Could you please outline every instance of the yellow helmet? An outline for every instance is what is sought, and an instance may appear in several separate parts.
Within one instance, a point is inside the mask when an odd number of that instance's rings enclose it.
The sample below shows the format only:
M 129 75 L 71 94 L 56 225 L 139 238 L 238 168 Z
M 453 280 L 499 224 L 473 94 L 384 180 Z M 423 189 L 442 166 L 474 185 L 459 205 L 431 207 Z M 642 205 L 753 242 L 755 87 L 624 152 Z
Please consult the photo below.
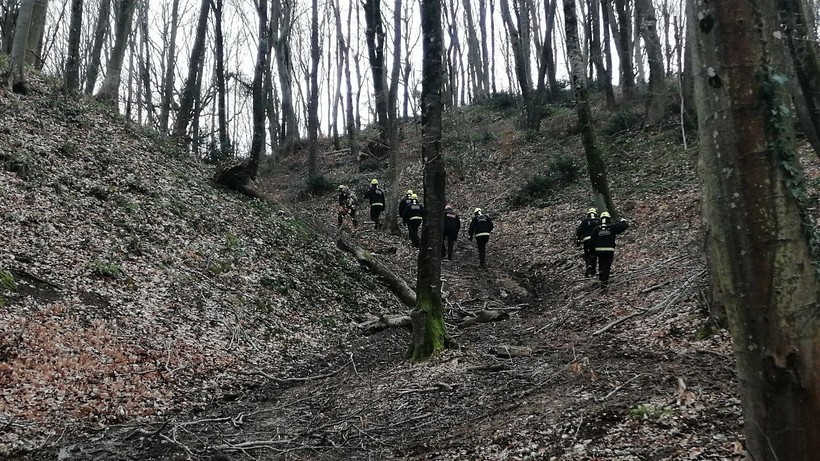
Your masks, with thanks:
M 610 218 L 610 214 L 609 213 L 605 211 L 606 212 L 602 212 L 600 215 L 601 218 Z
M 409 198 L 413 200 L 417 200 L 418 199 L 418 195 L 414 193 L 411 193 L 410 197 Z
M 370 182 L 371 185 L 377 185 L 379 184 L 378 180 L 374 178 Z
M 588 207 L 587 213 L 590 214 L 595 214 L 597 213 L 597 209 L 593 207 L 589 208 Z
M 474 213 L 475 214 L 477 215 L 482 213 L 482 209 L 480 208 L 475 208 Z
M 406 195 L 411 196 L 409 195 L 413 195 L 413 191 L 409 189 L 406 191 Z
M 345 189 L 345 186 L 343 185 L 339 185 L 338 187 L 338 191 L 339 189 L 340 191 Z

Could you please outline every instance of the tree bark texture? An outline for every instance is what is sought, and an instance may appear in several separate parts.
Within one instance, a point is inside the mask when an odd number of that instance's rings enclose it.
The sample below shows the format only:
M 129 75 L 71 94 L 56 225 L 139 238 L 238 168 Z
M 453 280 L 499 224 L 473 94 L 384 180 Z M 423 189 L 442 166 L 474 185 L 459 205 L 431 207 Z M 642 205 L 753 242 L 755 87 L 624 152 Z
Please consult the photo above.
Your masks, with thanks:
M 760 461 L 814 461 L 820 451 L 820 331 L 818 308 L 817 253 L 812 249 L 814 239 L 802 199 L 802 173 L 792 133 L 794 119 L 788 104 L 787 76 L 777 55 L 788 53 L 783 39 L 772 35 L 778 20 L 775 2 L 736 0 L 719 2 L 695 2 L 687 19 L 694 42 L 695 90 L 699 124 L 703 215 L 707 225 L 707 246 L 711 276 L 716 278 L 726 309 L 735 352 L 749 459 Z
M 422 115 L 422 156 L 424 172 L 426 216 L 422 232 L 418 262 L 417 303 L 411 315 L 413 322 L 413 360 L 422 360 L 442 350 L 445 345 L 446 334 L 443 316 L 441 293 L 441 249 L 443 238 L 443 222 L 446 174 L 441 151 L 442 145 L 442 119 L 443 105 L 442 96 L 443 76 L 442 67 L 443 33 L 441 23 L 440 0 L 421 0 L 421 23 L 423 42 L 422 95 L 421 99 Z
M 588 91 L 584 64 L 579 40 L 578 25 L 574 0 L 563 0 L 567 48 L 567 54 L 571 71 L 570 79 L 575 97 L 578 116 L 578 121 L 586 156 L 593 193 L 602 198 L 609 212 L 613 217 L 617 217 L 618 214 L 611 197 L 607 180 L 606 170 L 601 151 L 597 144 L 589 101 Z
M 187 77 L 182 90 L 180 98 L 179 110 L 175 121 L 174 132 L 174 136 L 186 142 L 186 144 L 190 142 L 191 138 L 187 137 L 188 127 L 194 115 L 194 111 L 196 100 L 199 96 L 199 86 L 197 82 L 200 78 L 200 70 L 203 59 L 207 29 L 207 22 L 210 0 L 201 0 L 200 10 L 197 25 L 196 33 L 190 55 Z
M 511 14 L 508 0 L 501 0 L 501 15 L 509 34 L 510 40 L 509 44 L 512 50 L 514 61 L 515 74 L 522 96 L 524 103 L 526 124 L 528 128 L 533 129 L 533 121 L 535 118 L 533 113 L 534 109 L 531 99 L 530 77 L 528 75 L 528 65 L 526 61 L 524 45 L 516 23 L 514 22 Z
M 615 43 L 619 54 L 620 84 L 625 99 L 630 99 L 634 97 L 635 89 L 635 78 L 632 65 L 632 61 L 631 18 L 627 0 L 612 0 L 617 14 L 617 30 Z M 611 24 L 615 26 L 616 22 Z
M 226 85 L 224 65 L 224 53 L 223 14 L 223 0 L 211 0 L 211 5 L 214 15 L 215 76 L 216 84 L 217 112 L 217 126 L 219 142 L 218 146 L 220 157 L 225 157 L 230 151 L 230 141 L 228 133 L 227 111 L 226 104 Z M 266 71 L 266 83 L 270 78 L 270 73 Z M 178 0 L 174 0 L 176 5 Z
M 136 0 L 121 0 L 115 26 L 115 42 L 106 66 L 106 76 L 100 88 L 94 97 L 115 107 L 117 106 L 122 68 L 126 50 L 131 32 L 136 4 Z
M 391 74 L 390 90 L 388 96 L 389 107 L 388 146 L 388 190 L 386 196 L 385 218 L 386 223 L 385 230 L 389 233 L 396 235 L 400 233 L 398 221 L 394 218 L 397 214 L 398 201 L 400 194 L 400 184 L 401 162 L 399 139 L 399 127 L 397 101 L 398 85 L 401 66 L 402 0 L 394 0 L 394 53 Z
M 293 23 L 293 6 L 291 1 L 273 0 L 272 5 L 272 30 L 276 35 L 275 54 L 281 94 L 283 131 L 280 155 L 284 157 L 291 155 L 294 150 L 296 141 L 299 136 L 298 125 L 293 102 L 293 87 L 291 71 L 290 39 Z
M 588 0 L 588 4 L 590 21 L 590 28 L 592 33 L 590 38 L 590 49 L 591 59 L 596 69 L 598 87 L 604 90 L 607 107 L 612 110 L 615 106 L 615 99 L 609 69 L 604 66 L 601 35 L 600 28 L 601 23 L 600 4 L 600 0 Z
M 33 2 L 33 7 L 31 25 L 29 29 L 27 43 L 27 50 L 25 56 L 25 61 L 27 65 L 31 65 L 37 69 L 42 69 L 43 60 L 41 48 L 42 48 L 43 37 L 45 30 L 48 2 L 47 0 L 26 0 Z

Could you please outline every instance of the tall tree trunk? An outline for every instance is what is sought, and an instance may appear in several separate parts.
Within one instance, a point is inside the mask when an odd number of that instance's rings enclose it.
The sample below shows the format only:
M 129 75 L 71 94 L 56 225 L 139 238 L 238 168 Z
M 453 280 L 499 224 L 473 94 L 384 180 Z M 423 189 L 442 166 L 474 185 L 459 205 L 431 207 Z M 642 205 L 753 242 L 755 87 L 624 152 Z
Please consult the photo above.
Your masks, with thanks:
M 585 70 L 578 33 L 578 22 L 575 7 L 575 0 L 563 0 L 564 10 L 567 51 L 571 72 L 570 79 L 575 97 L 579 126 L 587 160 L 589 174 L 595 201 L 602 199 L 611 215 L 616 218 L 618 214 L 611 197 L 607 180 L 606 170 L 601 151 L 597 144 L 589 101 Z
M 780 18 L 785 28 L 787 43 L 793 62 L 797 79 L 802 97 L 802 101 L 795 101 L 795 106 L 805 105 L 804 116 L 799 117 L 807 138 L 818 155 L 820 155 L 820 59 L 814 38 L 810 20 L 811 10 L 806 9 L 803 0 L 779 0 Z M 795 99 L 801 98 L 799 93 Z
M 524 103 L 526 125 L 528 129 L 537 129 L 534 123 L 535 117 L 533 105 L 531 99 L 531 90 L 529 85 L 530 79 L 527 74 L 528 66 L 525 59 L 523 43 L 517 27 L 511 16 L 508 0 L 501 0 L 500 4 L 502 18 L 506 25 L 510 39 L 510 43 L 515 64 L 515 74 L 517 79 Z
M 10 55 L 13 42 L 14 26 L 19 9 L 18 4 L 16 0 L 0 0 L 0 51 Z
M 187 142 L 191 140 L 187 136 L 188 127 L 194 114 L 194 106 L 200 90 L 199 86 L 197 82 L 200 77 L 199 70 L 203 61 L 210 0 L 201 0 L 200 10 L 194 42 L 190 54 L 188 74 L 181 93 L 178 113 L 175 122 L 173 134 L 176 137 Z M 192 134 L 196 137 L 197 133 Z
M 106 67 L 106 75 L 101 87 L 95 96 L 99 100 L 116 107 L 118 99 L 121 77 L 122 67 L 132 28 L 134 12 L 136 5 L 136 0 L 121 0 L 115 27 L 115 42 Z
M 590 19 L 590 29 L 592 33 L 590 39 L 590 56 L 595 68 L 597 75 L 598 87 L 604 91 L 607 105 L 609 109 L 615 108 L 615 100 L 609 69 L 604 66 L 600 32 L 600 15 L 599 0 L 587 0 Z
M 26 0 L 33 2 L 34 6 L 32 13 L 31 25 L 29 29 L 27 44 L 28 49 L 25 56 L 25 61 L 27 65 L 31 65 L 37 69 L 42 69 L 43 60 L 41 55 L 41 51 L 47 15 L 47 10 L 48 4 L 47 0 Z
M 297 116 L 294 108 L 291 70 L 290 39 L 293 23 L 293 6 L 291 1 L 273 0 L 272 23 L 272 30 L 276 35 L 276 55 L 277 73 L 279 77 L 282 107 L 283 132 L 280 156 L 285 157 L 289 156 L 293 153 L 296 141 L 299 136 Z
M 353 85 L 351 77 L 350 64 L 350 42 L 346 40 L 344 49 L 345 53 L 345 63 L 346 97 L 346 106 L 347 132 L 350 151 L 353 158 L 358 158 L 358 143 L 357 138 L 358 126 L 354 110 L 353 101 Z M 352 15 L 353 8 L 349 8 L 348 13 L 348 37 L 351 37 Z M 358 63 L 356 68 L 358 69 Z
M 24 69 L 25 65 L 25 57 L 28 47 L 27 42 L 31 25 L 34 6 L 33 2 L 23 2 L 20 7 L 15 25 L 15 30 L 10 61 L 9 84 L 15 93 L 27 94 L 28 90 L 28 86 L 26 76 Z
M 624 98 L 628 100 L 633 98 L 635 93 L 635 79 L 632 61 L 631 18 L 627 0 L 614 0 L 614 4 L 618 19 L 617 22 L 617 33 L 616 42 L 619 55 L 619 66 L 621 74 L 620 83 Z
M 400 187 L 401 159 L 399 141 L 399 126 L 397 105 L 398 85 L 401 66 L 402 13 L 402 0 L 394 0 L 394 27 L 393 58 L 390 87 L 388 97 L 389 120 L 388 145 L 388 187 L 385 214 L 388 218 L 385 227 L 386 231 L 398 235 L 400 231 L 397 220 L 392 218 L 397 215 L 398 202 L 401 192 Z
M 139 26 L 141 35 L 139 61 L 142 100 L 147 111 L 147 117 L 149 125 L 153 126 L 155 113 L 154 109 L 150 71 L 151 60 L 150 53 L 151 47 L 148 26 L 148 12 L 150 9 L 149 0 L 142 0 L 140 5 L 139 14 Z M 139 108 L 143 107 L 142 103 Z
M 710 270 L 722 291 L 735 353 L 748 458 L 757 461 L 814 461 L 820 451 L 820 330 L 820 318 L 817 314 L 818 300 L 817 255 L 813 248 L 813 227 L 802 199 L 803 176 L 791 129 L 795 122 L 788 103 L 787 70 L 778 65 L 787 50 L 781 40 L 772 40 L 772 32 L 780 29 L 775 2 L 735 0 L 719 2 L 699 2 L 693 6 L 687 22 L 695 39 L 695 68 L 706 70 L 695 78 L 700 144 L 703 216 L 706 223 Z
M 647 124 L 656 125 L 662 121 L 664 115 L 666 99 L 665 78 L 662 45 L 657 30 L 657 18 L 651 0 L 635 0 L 636 15 L 640 22 L 637 26 L 643 39 L 646 49 L 649 68 L 649 96 L 647 112 Z
M 341 147 L 338 130 L 339 114 L 339 109 L 342 99 L 342 87 L 344 66 L 347 58 L 345 48 L 345 39 L 343 34 L 340 14 L 338 6 L 335 2 L 331 0 L 331 6 L 334 14 L 336 35 L 336 82 L 335 89 L 332 100 L 331 126 L 333 131 L 334 147 L 338 151 Z
M 79 79 L 80 77 L 80 44 L 82 24 L 83 0 L 71 0 L 71 14 L 69 30 L 68 45 L 65 74 L 65 88 L 70 92 L 78 92 L 80 83 Z
M 442 65 L 443 33 L 441 25 L 440 0 L 421 0 L 421 23 L 423 39 L 422 122 L 422 156 L 424 168 L 426 215 L 422 233 L 418 259 L 417 304 L 411 315 L 413 330 L 413 360 L 422 360 L 442 350 L 445 345 L 446 333 L 444 321 L 441 294 L 441 249 L 443 238 L 443 217 L 446 176 L 444 161 L 441 155 L 442 123 Z
M 101 63 L 101 55 L 103 46 L 105 42 L 109 27 L 111 7 L 111 0 L 101 0 L 99 13 L 95 29 L 93 43 L 89 62 L 86 77 L 85 94 L 92 94 L 96 85 L 97 80 Z
M 226 100 L 226 89 L 224 63 L 223 9 L 223 0 L 211 0 L 211 7 L 214 14 L 215 66 L 215 70 L 217 109 L 217 126 L 219 142 L 219 151 L 220 157 L 224 157 L 228 155 L 230 151 L 230 143 L 228 131 Z M 266 72 L 265 77 L 267 83 L 270 79 L 270 72 Z M 268 42 L 268 53 L 270 53 L 270 45 Z
M 172 0 L 172 5 L 170 29 L 170 38 L 165 42 L 167 53 L 167 60 L 165 68 L 165 74 L 162 81 L 162 94 L 159 121 L 159 126 L 162 133 L 167 132 L 171 105 L 173 98 L 173 93 L 175 82 L 176 58 L 176 44 L 179 21 L 179 0 Z
M 257 55 L 252 86 L 252 138 L 247 169 L 249 177 L 254 180 L 257 176 L 260 160 L 266 144 L 265 120 L 266 104 L 264 89 L 264 77 L 268 67 L 267 53 L 269 48 L 268 39 L 268 17 L 267 0 L 257 0 L 256 7 L 258 18 L 258 38 Z
M 309 181 L 319 176 L 318 159 L 318 137 L 319 121 L 318 112 L 319 98 L 318 75 L 319 63 L 321 55 L 319 45 L 318 0 L 312 0 L 311 15 L 310 43 L 311 53 L 310 85 L 309 92 L 308 115 L 309 156 L 308 163 L 308 179 Z
M 490 60 L 488 46 L 488 34 L 486 21 L 487 11 L 487 0 L 479 0 L 479 7 L 478 20 L 481 37 L 481 57 L 483 72 L 483 92 L 488 95 L 491 89 L 490 82 Z
M 474 100 L 481 100 L 485 99 L 487 95 L 485 84 L 485 69 L 482 59 L 482 49 L 476 31 L 476 26 L 473 17 L 471 2 L 470 0 L 463 0 L 463 6 L 465 13 L 468 55 L 468 71 L 472 77 L 473 87 L 473 96 Z
M 386 141 L 386 130 L 389 122 L 388 116 L 386 78 L 384 50 L 385 34 L 381 17 L 380 0 L 362 0 L 367 27 L 365 33 L 370 65 L 373 81 L 376 117 L 376 123 L 380 133 L 381 141 Z

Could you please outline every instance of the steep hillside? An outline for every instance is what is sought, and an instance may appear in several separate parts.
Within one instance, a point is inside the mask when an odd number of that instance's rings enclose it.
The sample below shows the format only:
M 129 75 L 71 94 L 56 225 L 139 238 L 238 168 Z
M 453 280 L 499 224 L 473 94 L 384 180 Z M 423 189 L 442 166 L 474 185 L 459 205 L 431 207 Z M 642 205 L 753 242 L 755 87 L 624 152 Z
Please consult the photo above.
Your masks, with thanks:
M 286 376 L 299 367 L 324 367 L 323 355 L 331 353 L 352 332 L 351 321 L 374 305 L 397 310 L 397 301 L 322 235 L 318 235 L 298 220 L 267 205 L 211 186 L 211 169 L 188 159 L 147 131 L 125 122 L 88 99 L 72 100 L 38 80 L 31 95 L 20 97 L 0 88 L 0 219 L 2 230 L 0 262 L 0 456 L 16 449 L 38 447 L 81 425 L 104 426 L 165 415 L 187 408 L 202 410 L 216 398 L 233 399 L 242 388 L 262 380 L 262 374 Z
M 591 200 L 573 109 L 556 105 L 537 136 L 516 129 L 516 107 L 508 97 L 447 113 L 444 127 L 449 200 L 461 213 L 465 228 L 473 207 L 483 207 L 496 221 L 485 270 L 478 269 L 476 249 L 463 228 L 453 261 L 444 262 L 445 321 L 455 346 L 425 364 L 407 362 L 408 331 L 393 327 L 367 336 L 358 325 L 365 319 L 407 311 L 380 282 L 333 245 L 334 238 L 345 235 L 411 284 L 415 280 L 417 251 L 401 236 L 374 231 L 362 202 L 360 227 L 336 229 L 335 192 L 305 194 L 305 155 L 284 159 L 257 185 L 289 211 L 210 186 L 211 169 L 181 157 L 175 148 L 88 101 L 68 99 L 37 81 L 32 94 L 23 98 L 0 91 L 0 161 L 0 218 L 5 238 L 0 254 L 0 454 L 14 460 L 137 460 L 204 459 L 336 460 L 340 459 L 601 461 L 743 459 L 742 424 L 728 333 L 711 322 L 696 175 L 697 149 L 685 149 L 676 122 L 655 129 L 642 128 L 638 108 L 595 112 L 615 202 L 632 226 L 619 240 L 611 287 L 601 292 L 595 279 L 584 278 L 580 251 L 571 243 L 574 229 Z M 320 163 L 330 184 L 348 184 L 361 194 L 371 178 L 387 179 L 384 163 L 325 147 Z M 408 123 L 403 129 L 401 189 L 423 191 L 417 123 Z M 816 156 L 804 155 L 813 185 L 820 183 Z M 496 322 L 476 322 L 480 315 L 496 315 Z

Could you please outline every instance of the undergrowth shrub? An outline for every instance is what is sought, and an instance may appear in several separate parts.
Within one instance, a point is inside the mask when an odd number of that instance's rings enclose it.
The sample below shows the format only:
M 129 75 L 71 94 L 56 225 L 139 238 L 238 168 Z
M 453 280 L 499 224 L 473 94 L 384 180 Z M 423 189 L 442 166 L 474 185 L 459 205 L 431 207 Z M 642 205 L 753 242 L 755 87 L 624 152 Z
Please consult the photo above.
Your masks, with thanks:
M 550 196 L 552 191 L 560 187 L 562 187 L 574 182 L 579 178 L 580 168 L 570 156 L 564 155 L 559 155 L 552 160 L 546 173 L 533 175 L 515 195 L 514 194 L 511 200 L 512 207 L 537 206 L 541 207 L 546 205 L 546 201 Z
M 518 111 L 519 109 L 520 102 L 517 96 L 509 92 L 497 92 L 489 95 L 481 104 L 492 110 L 509 115 Z
M 612 115 L 605 125 L 601 130 L 604 135 L 610 136 L 629 131 L 639 126 L 641 122 L 640 118 L 634 111 L 627 109 L 621 109 L 612 114 Z
M 336 190 L 335 184 L 330 181 L 323 175 L 320 175 L 308 178 L 306 192 L 313 195 L 322 195 L 331 191 Z

